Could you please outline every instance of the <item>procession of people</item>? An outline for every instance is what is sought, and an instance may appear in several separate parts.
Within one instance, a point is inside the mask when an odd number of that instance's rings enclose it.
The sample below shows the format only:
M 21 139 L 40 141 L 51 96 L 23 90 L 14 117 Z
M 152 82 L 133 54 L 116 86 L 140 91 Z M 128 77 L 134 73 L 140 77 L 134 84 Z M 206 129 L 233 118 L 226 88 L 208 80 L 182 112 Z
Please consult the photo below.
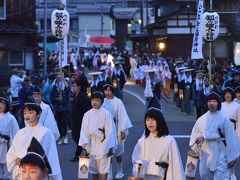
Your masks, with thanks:
M 62 174 L 59 161 L 57 146 L 70 144 L 68 133 L 72 133 L 72 138 L 76 146 L 75 152 L 71 162 L 79 162 L 82 155 L 89 157 L 89 164 L 84 169 L 93 180 L 122 179 L 128 178 L 123 170 L 123 157 L 126 150 L 125 143 L 131 135 L 131 128 L 134 128 L 124 103 L 124 89 L 128 80 L 135 82 L 136 87 L 143 89 L 146 102 L 146 109 L 143 123 L 144 127 L 142 137 L 137 141 L 132 154 L 132 178 L 141 178 L 145 180 L 165 179 L 170 180 L 186 180 L 186 175 L 177 143 L 170 131 L 164 117 L 167 115 L 161 107 L 162 100 L 168 102 L 172 99 L 178 108 L 187 115 L 196 114 L 196 122 L 193 127 L 189 143 L 189 148 L 199 159 L 199 172 L 201 179 L 206 180 L 237 179 L 234 172 L 240 152 L 239 138 L 240 134 L 240 75 L 238 67 L 234 66 L 222 67 L 217 64 L 211 70 L 206 60 L 190 60 L 167 58 L 160 54 L 140 54 L 130 55 L 127 51 L 119 52 L 108 49 L 100 49 L 92 52 L 91 56 L 78 55 L 73 52 L 69 55 L 69 66 L 60 67 L 57 61 L 57 54 L 53 53 L 48 62 L 48 74 L 44 76 L 40 74 L 32 74 L 23 70 L 13 69 L 10 81 L 10 95 L 0 92 L 0 179 L 21 179 L 43 180 L 47 179 L 62 180 Z M 117 173 L 113 175 L 113 158 L 116 158 L 117 168 Z M 40 170 L 37 178 L 32 175 L 31 169 Z M 11 102 L 20 102 L 18 107 L 10 107 Z

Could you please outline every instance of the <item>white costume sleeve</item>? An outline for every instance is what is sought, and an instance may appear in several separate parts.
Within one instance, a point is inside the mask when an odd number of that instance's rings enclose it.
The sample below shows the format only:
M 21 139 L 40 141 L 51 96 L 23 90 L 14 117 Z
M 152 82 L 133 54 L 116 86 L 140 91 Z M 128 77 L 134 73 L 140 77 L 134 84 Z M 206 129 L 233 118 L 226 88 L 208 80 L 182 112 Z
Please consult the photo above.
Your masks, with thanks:
M 106 148 L 106 152 L 107 154 L 109 150 L 117 145 L 117 140 L 115 126 L 114 122 L 110 113 L 109 112 L 106 120 L 105 123 L 104 127 L 105 125 L 106 141 L 107 141 Z
M 10 145 L 13 140 L 16 134 L 19 129 L 19 126 L 16 119 L 13 115 L 9 115 L 11 116 L 11 121 L 10 136 Z
M 169 157 L 169 164 L 167 173 L 167 177 L 166 180 L 184 180 L 186 179 L 185 176 L 182 163 L 181 156 L 179 152 L 179 150 L 176 141 L 175 142 L 174 138 L 170 144 L 170 145 L 168 153 Z
M 132 156 L 132 163 L 137 162 L 135 161 L 141 160 L 140 154 L 142 154 L 140 152 L 141 148 L 140 150 L 139 139 L 138 141 L 134 148 Z
M 238 108 L 237 107 L 236 118 L 235 119 L 237 120 L 236 125 L 236 132 L 239 142 L 240 140 L 240 104 Z
M 60 136 L 60 134 L 58 129 L 57 124 L 52 111 L 50 107 L 48 106 L 46 110 L 46 115 L 45 119 L 46 118 L 44 122 L 45 122 L 44 124 L 45 128 L 46 126 L 53 134 L 56 141 Z
M 196 143 L 194 142 L 196 142 L 196 138 L 201 137 L 199 136 L 203 136 L 202 132 L 199 127 L 200 125 L 199 121 L 197 119 L 197 121 L 194 126 L 192 130 L 190 138 L 189 145 L 194 152 L 198 153 L 200 150 Z
M 90 115 L 90 113 L 89 115 L 90 111 L 87 111 L 84 115 L 82 121 L 82 125 L 80 133 L 79 144 L 79 146 L 83 146 L 82 147 L 87 144 L 89 147 L 90 143 L 89 129 L 88 127 Z
M 18 171 L 18 166 L 16 164 L 16 159 L 19 158 L 20 158 L 20 159 L 24 157 L 19 157 L 17 154 L 15 146 L 17 146 L 17 145 L 19 141 L 19 134 L 16 134 L 8 151 L 6 157 L 8 171 L 12 173 L 14 178 L 16 176 L 18 175 L 16 171 Z
M 225 122 L 224 125 L 224 132 L 226 143 L 226 154 L 227 162 L 229 162 L 238 158 L 240 154 L 240 146 L 237 140 L 236 135 L 236 134 L 232 125 L 230 121 L 228 119 L 223 122 Z
M 62 177 L 61 170 L 59 162 L 58 153 L 55 140 L 53 135 L 49 130 L 48 133 L 45 135 L 42 146 L 44 147 L 45 153 L 47 157 L 52 170 L 52 174 L 49 175 L 50 179 L 53 180 L 62 180 Z
M 128 133 L 128 131 L 127 130 L 132 127 L 132 123 L 131 122 L 124 106 L 121 100 L 119 98 L 119 105 L 117 109 L 117 113 L 118 125 L 117 124 L 118 128 L 117 128 L 118 130 L 117 135 L 119 136 L 121 132 L 126 132 L 127 135 Z

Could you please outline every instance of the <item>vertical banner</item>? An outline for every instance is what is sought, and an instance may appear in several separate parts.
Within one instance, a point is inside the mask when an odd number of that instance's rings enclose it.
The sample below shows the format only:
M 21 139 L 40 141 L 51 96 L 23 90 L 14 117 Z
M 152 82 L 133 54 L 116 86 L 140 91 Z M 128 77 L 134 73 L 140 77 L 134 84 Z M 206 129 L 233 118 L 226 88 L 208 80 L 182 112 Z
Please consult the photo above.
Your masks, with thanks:
M 199 0 L 198 3 L 198 7 L 196 20 L 195 29 L 193 40 L 192 47 L 191 55 L 191 59 L 201 59 L 203 58 L 202 51 L 202 45 L 203 41 L 202 36 L 202 17 L 204 8 L 203 6 L 204 0 Z
M 63 50 L 62 63 L 62 67 L 66 66 L 67 64 L 68 66 L 68 60 L 67 62 L 68 56 L 68 40 L 67 35 L 66 35 L 63 40 L 62 42 L 63 44 L 62 43 Z M 67 6 L 66 1 L 67 0 L 62 0 L 62 3 L 65 7 L 65 11 L 66 9 L 66 4 Z

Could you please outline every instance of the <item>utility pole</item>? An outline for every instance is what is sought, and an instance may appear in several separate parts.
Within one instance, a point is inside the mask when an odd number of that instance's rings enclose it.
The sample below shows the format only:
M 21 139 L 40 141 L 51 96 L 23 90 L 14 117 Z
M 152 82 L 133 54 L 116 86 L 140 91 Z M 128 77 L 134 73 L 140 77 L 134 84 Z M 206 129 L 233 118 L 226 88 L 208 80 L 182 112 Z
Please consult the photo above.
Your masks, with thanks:
M 141 0 L 140 3 L 140 15 L 141 23 L 140 28 L 141 26 L 140 30 L 142 34 L 143 30 L 143 0 Z
M 47 0 L 44 0 L 44 39 L 43 46 L 44 50 L 43 54 L 44 62 L 44 75 L 47 75 L 47 57 L 48 59 L 47 54 L 47 11 L 46 13 L 47 9 Z
M 146 0 L 146 27 L 149 23 L 149 18 L 148 5 L 148 0 Z
M 103 36 L 103 23 L 104 25 L 103 20 L 103 5 L 101 5 L 101 36 Z

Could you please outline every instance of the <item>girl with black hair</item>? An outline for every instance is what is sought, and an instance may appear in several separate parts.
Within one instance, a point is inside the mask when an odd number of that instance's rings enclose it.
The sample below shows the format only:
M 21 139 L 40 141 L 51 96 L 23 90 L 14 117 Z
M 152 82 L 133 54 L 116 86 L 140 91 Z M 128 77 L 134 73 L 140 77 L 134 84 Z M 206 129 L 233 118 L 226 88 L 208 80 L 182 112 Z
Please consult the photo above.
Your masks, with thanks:
M 170 134 L 169 136 L 169 131 L 166 123 L 162 113 L 159 109 L 153 107 L 148 109 L 145 115 L 145 135 L 139 139 L 135 147 L 132 155 L 133 169 L 133 173 L 135 176 L 139 176 L 139 172 L 141 172 L 141 176 L 146 180 L 157 180 L 161 179 L 172 180 L 184 180 L 185 178 L 184 172 L 183 170 L 181 158 L 177 144 L 174 138 Z M 140 167 L 141 171 L 138 171 Z
M 15 118 L 9 111 L 9 103 L 6 97 L 2 94 L 0 94 L 0 179 L 11 179 L 11 175 L 8 171 L 7 169 L 6 156 L 9 146 L 11 143 L 15 135 L 19 129 L 18 123 L 17 122 Z
M 29 99 L 29 102 L 25 103 L 23 110 L 23 114 L 24 118 L 29 125 L 18 131 L 13 140 L 10 148 L 7 153 L 6 157 L 8 170 L 13 174 L 13 178 L 21 178 L 22 176 L 20 169 L 21 161 L 26 154 L 27 154 L 27 150 L 30 144 L 33 137 L 41 144 L 45 152 L 51 166 L 52 171 L 48 178 L 51 180 L 62 180 L 62 176 L 59 162 L 55 139 L 53 133 L 39 122 L 39 120 L 42 111 L 40 106 L 33 99 Z

